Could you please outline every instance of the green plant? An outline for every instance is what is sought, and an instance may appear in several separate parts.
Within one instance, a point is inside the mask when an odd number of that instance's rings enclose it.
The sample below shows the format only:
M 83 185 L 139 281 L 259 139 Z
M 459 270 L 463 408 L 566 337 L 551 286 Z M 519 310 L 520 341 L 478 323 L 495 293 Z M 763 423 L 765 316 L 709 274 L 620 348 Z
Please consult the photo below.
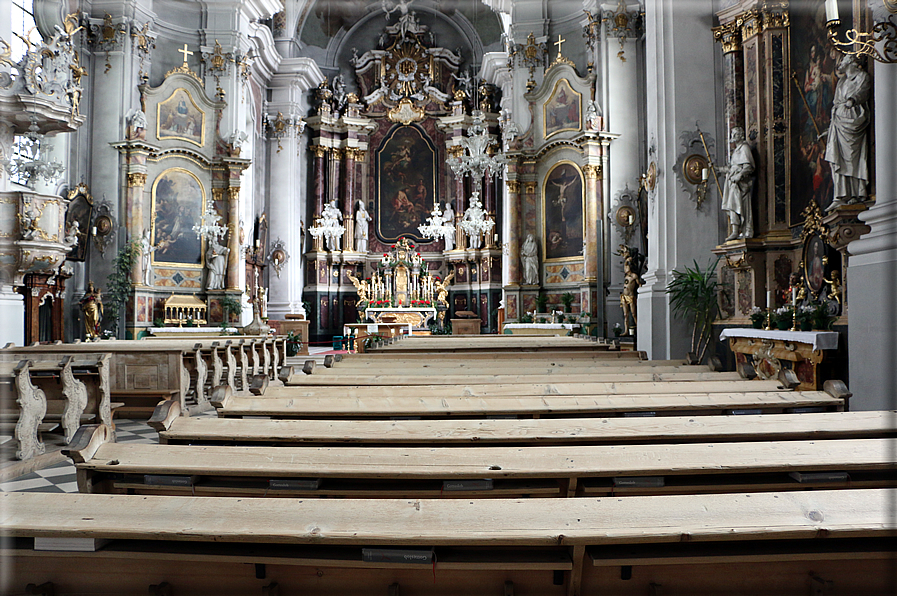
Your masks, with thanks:
M 164 319 L 160 318 L 154 318 L 153 323 L 154 327 L 159 328 L 165 327 L 164 326 Z
M 536 298 L 536 302 L 538 312 L 545 312 L 547 307 L 548 299 L 547 295 L 540 294 Z
M 301 346 L 301 335 L 296 334 L 293 330 L 288 332 L 286 339 L 286 356 L 295 356 L 298 352 Z
M 124 310 L 125 304 L 132 292 L 131 273 L 140 255 L 140 250 L 138 242 L 132 240 L 120 248 L 118 253 L 112 263 L 112 270 L 107 277 L 107 283 L 104 318 L 107 328 L 111 330 L 116 328 Z
M 704 269 L 694 260 L 694 269 L 686 266 L 683 271 L 672 270 L 673 277 L 665 291 L 670 295 L 672 309 L 675 314 L 693 320 L 692 329 L 691 348 L 689 360 L 698 363 L 702 361 L 708 346 L 714 318 L 716 313 L 719 284 L 715 277 L 716 263 L 710 262 Z
M 520 322 L 523 323 L 533 323 L 533 316 L 529 313 L 522 315 L 520 318 Z
M 225 295 L 220 300 L 220 304 L 222 308 L 225 323 L 231 322 L 232 318 L 232 315 L 240 315 L 242 312 L 243 306 L 240 300 L 231 296 Z
M 184 325 L 186 327 L 194 327 L 195 325 L 194 319 L 192 318 L 187 318 Z
M 565 312 L 569 313 L 572 309 L 572 305 L 575 299 L 574 294 L 570 292 L 566 292 L 561 295 L 561 301 L 564 306 Z
M 750 312 L 750 317 L 752 324 L 753 328 L 761 328 L 766 320 L 766 314 L 761 308 L 754 306 Z

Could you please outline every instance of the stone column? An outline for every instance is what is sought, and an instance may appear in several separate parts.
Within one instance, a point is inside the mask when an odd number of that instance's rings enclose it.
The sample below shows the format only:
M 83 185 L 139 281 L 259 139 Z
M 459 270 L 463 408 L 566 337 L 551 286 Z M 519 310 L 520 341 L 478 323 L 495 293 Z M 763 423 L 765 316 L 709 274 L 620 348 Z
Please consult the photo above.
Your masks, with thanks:
M 354 238 L 354 216 L 356 199 L 355 194 L 356 168 L 356 159 L 355 157 L 357 150 L 353 148 L 344 149 L 342 165 L 344 174 L 343 181 L 343 224 L 345 228 L 343 243 L 343 251 L 355 251 Z
M 504 268 L 505 272 L 504 286 L 518 287 L 522 282 L 520 255 L 522 217 L 521 216 L 520 193 L 520 183 L 516 180 L 506 180 L 507 196 L 504 213 L 507 224 L 504 236 L 504 241 L 507 247 L 507 261 Z
M 240 187 L 231 187 L 227 189 L 227 219 L 228 235 L 227 245 L 229 249 L 227 264 L 226 285 L 226 290 L 240 290 L 239 283 L 240 268 L 242 264 L 239 235 L 239 219 Z
M 144 217 L 143 213 L 144 193 L 147 175 L 145 171 L 130 171 L 127 175 L 128 186 L 126 200 L 127 222 L 129 241 L 139 241 L 144 231 Z M 142 266 L 140 257 L 134 263 L 131 273 L 131 282 L 135 285 L 143 285 Z
M 601 221 L 601 196 L 600 189 L 601 165 L 589 165 L 582 167 L 585 175 L 585 225 L 586 229 L 584 257 L 585 281 L 590 284 L 598 283 L 597 275 L 599 267 L 597 261 L 601 257 L 597 241 L 598 235 L 597 228 Z
M 313 172 L 314 180 L 314 186 L 313 190 L 315 201 L 314 217 L 317 218 L 321 216 L 323 209 L 326 192 L 326 163 L 327 147 L 316 145 L 310 148 L 314 153 L 314 168 Z
M 876 203 L 858 218 L 870 226 L 871 231 L 849 245 L 850 259 L 849 266 L 850 306 L 848 332 L 850 388 L 854 395 L 851 401 L 851 409 L 867 410 L 894 409 L 897 393 L 897 309 L 894 298 L 897 294 L 897 170 L 893 167 L 897 154 L 897 138 L 894 134 L 897 122 L 897 66 L 875 64 L 874 89 L 875 119 L 875 165 Z M 881 0 L 871 0 L 875 22 L 885 21 L 890 15 Z

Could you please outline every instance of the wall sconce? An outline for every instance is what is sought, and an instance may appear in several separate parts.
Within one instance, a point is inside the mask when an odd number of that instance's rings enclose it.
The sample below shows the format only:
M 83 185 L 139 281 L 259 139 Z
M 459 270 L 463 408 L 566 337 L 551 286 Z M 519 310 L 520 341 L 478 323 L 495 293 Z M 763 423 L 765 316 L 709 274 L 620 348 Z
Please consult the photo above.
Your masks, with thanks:
M 627 185 L 624 189 L 617 193 L 614 200 L 615 206 L 608 215 L 608 216 L 626 245 L 630 244 L 638 219 L 637 193 L 629 189 Z
M 683 165 L 683 175 L 685 180 L 696 187 L 695 196 L 696 202 L 699 208 L 706 198 L 710 164 L 705 156 L 698 154 L 693 154 L 687 157 Z
M 272 265 L 278 278 L 280 278 L 281 271 L 290 257 L 283 241 L 279 238 L 273 243 L 267 259 Z
M 640 187 L 645 189 L 648 192 L 653 192 L 655 188 L 657 179 L 657 166 L 655 161 L 652 161 L 649 165 L 648 169 L 640 178 Z
M 838 0 L 825 0 L 827 36 L 837 50 L 846 55 L 867 55 L 879 62 L 891 64 L 897 63 L 897 26 L 891 17 L 887 20 L 876 22 L 869 33 L 859 31 L 855 29 L 848 29 L 845 33 L 846 41 L 837 40 L 838 30 L 841 24 L 838 4 Z M 885 6 L 890 13 L 897 13 L 897 0 L 884 0 Z M 876 47 L 881 43 L 881 51 Z
M 112 242 L 113 238 L 112 232 L 117 228 L 117 222 L 111 211 L 111 205 L 104 195 L 102 200 L 96 210 L 92 225 L 91 234 L 94 244 L 103 257 L 108 245 Z

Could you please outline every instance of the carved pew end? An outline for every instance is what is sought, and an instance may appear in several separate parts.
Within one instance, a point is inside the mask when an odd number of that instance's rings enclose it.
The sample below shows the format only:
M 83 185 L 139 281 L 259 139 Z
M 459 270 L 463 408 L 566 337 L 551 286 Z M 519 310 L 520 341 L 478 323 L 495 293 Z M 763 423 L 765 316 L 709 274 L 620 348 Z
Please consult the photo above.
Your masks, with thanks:
M 113 437 L 113 432 L 111 426 L 104 424 L 89 424 L 79 427 L 68 447 L 60 451 L 63 455 L 70 458 L 75 463 L 82 463 L 92 459 L 99 447 L 106 442 L 111 442 Z
M 849 400 L 852 395 L 844 382 L 840 380 L 826 380 L 823 385 L 823 390 L 830 395 L 834 397 L 843 399 L 845 403 L 845 410 L 848 410 Z
M 790 369 L 782 368 L 778 375 L 778 379 L 786 389 L 794 389 L 800 385 L 800 381 L 794 371 Z
M 289 384 L 293 377 L 294 373 L 294 367 L 289 365 L 284 365 L 280 370 L 278 374 L 278 379 L 285 384 Z
M 317 362 L 313 360 L 306 360 L 303 366 L 303 373 L 308 375 L 312 374 Z
M 711 371 L 716 372 L 720 372 L 724 370 L 722 363 L 719 357 L 714 355 L 708 359 L 708 364 Z
M 148 425 L 158 432 L 168 430 L 173 421 L 181 415 L 181 406 L 179 400 L 164 400 L 157 405 L 152 415 L 147 422 Z M 226 384 L 218 387 L 226 387 L 230 389 Z
M 343 358 L 343 355 L 341 354 L 335 354 L 334 356 L 333 354 L 334 362 L 336 363 L 341 362 Z
M 214 408 L 220 408 L 225 407 L 227 403 L 233 396 L 233 389 L 228 385 L 220 385 L 212 389 L 210 400 L 210 402 Z
M 325 355 L 323 363 L 326 368 L 332 368 L 334 363 L 334 359 L 333 355 Z
M 249 388 L 250 393 L 259 396 L 264 394 L 269 384 L 269 380 L 268 375 L 262 374 L 252 376 Z
M 745 362 L 737 364 L 737 371 L 742 378 L 746 379 L 751 380 L 757 377 L 757 374 L 752 364 Z
M 699 364 L 699 362 L 697 356 L 694 352 L 687 352 L 686 356 L 686 360 L 687 364 L 691 365 L 695 365 Z

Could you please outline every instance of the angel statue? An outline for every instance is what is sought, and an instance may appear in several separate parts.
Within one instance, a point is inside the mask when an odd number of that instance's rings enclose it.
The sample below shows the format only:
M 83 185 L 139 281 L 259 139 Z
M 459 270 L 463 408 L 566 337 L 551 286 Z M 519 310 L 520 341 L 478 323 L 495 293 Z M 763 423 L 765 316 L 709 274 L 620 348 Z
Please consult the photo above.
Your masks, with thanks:
M 448 288 L 455 274 L 454 270 L 442 281 L 435 279 L 433 286 L 436 292 L 436 301 L 447 308 L 448 304 L 447 298 L 448 294 Z
M 369 294 L 370 290 L 368 281 L 359 279 L 350 273 L 346 274 L 355 287 L 358 294 L 358 303 L 367 302 L 370 300 Z

